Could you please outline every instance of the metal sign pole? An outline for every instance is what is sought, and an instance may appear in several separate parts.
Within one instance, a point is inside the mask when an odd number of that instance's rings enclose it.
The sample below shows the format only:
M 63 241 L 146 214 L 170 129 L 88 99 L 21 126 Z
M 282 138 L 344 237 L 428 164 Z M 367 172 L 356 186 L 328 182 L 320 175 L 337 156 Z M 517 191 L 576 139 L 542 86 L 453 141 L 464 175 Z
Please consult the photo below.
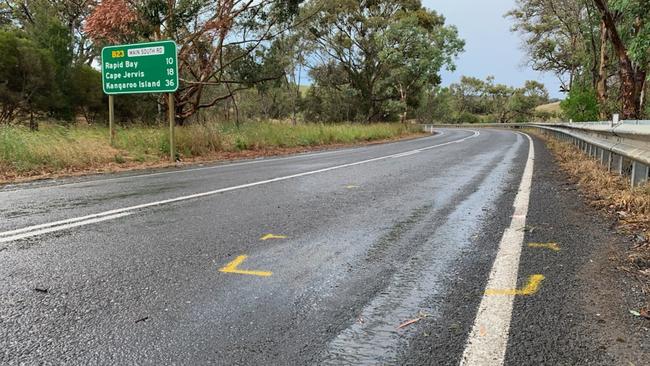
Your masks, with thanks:
M 114 94 L 159 93 L 168 94 L 168 113 L 170 133 L 170 161 L 176 162 L 174 139 L 175 107 L 174 93 L 178 90 L 179 81 L 178 72 L 178 54 L 176 42 L 169 40 L 135 44 L 107 46 L 103 48 L 101 53 L 102 67 L 102 84 L 104 93 L 109 95 L 109 118 L 110 140 L 111 145 L 115 144 Z
M 114 95 L 109 95 L 109 142 L 110 146 L 113 146 L 114 144 L 115 131 L 114 130 Z
M 168 93 L 168 110 L 169 108 L 168 115 L 169 120 L 170 150 L 170 160 L 173 164 L 176 161 L 175 154 L 174 131 L 175 123 L 175 102 L 173 93 Z

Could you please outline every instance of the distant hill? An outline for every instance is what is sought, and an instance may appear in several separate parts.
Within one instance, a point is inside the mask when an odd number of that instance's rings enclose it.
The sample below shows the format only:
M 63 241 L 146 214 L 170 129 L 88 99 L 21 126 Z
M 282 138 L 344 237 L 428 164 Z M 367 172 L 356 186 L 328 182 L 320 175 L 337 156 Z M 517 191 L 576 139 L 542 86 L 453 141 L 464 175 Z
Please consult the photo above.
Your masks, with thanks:
M 559 114 L 561 113 L 560 102 L 561 101 L 557 101 L 557 102 L 550 103 L 541 105 L 536 107 L 535 110 L 539 112 L 543 112 Z

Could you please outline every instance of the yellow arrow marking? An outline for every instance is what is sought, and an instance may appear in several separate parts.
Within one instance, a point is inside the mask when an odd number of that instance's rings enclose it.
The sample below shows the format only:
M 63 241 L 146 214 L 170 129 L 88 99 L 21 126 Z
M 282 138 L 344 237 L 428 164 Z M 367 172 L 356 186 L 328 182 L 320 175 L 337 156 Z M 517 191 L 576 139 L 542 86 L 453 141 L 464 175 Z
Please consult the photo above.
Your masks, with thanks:
M 544 248 L 549 249 L 555 251 L 560 251 L 560 248 L 557 242 L 550 242 L 548 243 L 528 243 L 528 247 L 535 248 Z
M 535 294 L 539 289 L 541 283 L 545 278 L 542 274 L 537 274 L 529 277 L 527 285 L 521 289 L 487 289 L 485 292 L 486 295 L 523 295 L 525 296 Z
M 235 259 L 219 270 L 220 272 L 227 273 L 231 273 L 267 277 L 272 275 L 272 272 L 266 271 L 258 271 L 246 270 L 238 269 L 238 266 L 245 261 L 249 257 L 246 255 L 240 255 Z
M 267 234 L 260 238 L 260 240 L 265 241 L 271 239 L 286 239 L 287 237 L 283 235 Z

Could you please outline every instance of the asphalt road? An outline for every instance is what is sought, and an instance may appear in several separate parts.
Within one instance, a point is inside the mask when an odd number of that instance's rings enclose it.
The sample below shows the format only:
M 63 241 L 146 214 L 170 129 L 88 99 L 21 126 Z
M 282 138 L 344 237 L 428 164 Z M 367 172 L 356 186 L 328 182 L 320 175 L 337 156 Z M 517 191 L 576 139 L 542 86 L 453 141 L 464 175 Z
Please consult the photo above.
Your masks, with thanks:
M 533 161 L 528 136 L 516 132 L 495 130 L 443 130 L 438 135 L 395 143 L 190 168 L 49 181 L 0 188 L 0 364 L 212 364 L 235 365 L 375 364 L 608 364 L 644 360 L 648 348 L 632 350 L 620 346 L 620 331 L 628 335 L 616 312 L 603 325 L 588 314 L 627 307 L 625 302 L 604 304 L 581 292 L 590 285 L 590 256 L 599 254 L 600 243 L 621 240 L 594 219 L 583 225 L 585 210 L 575 192 L 564 189 L 546 149 L 537 142 Z M 520 239 L 521 265 L 497 269 L 512 276 L 518 290 L 526 287 L 532 274 L 544 274 L 544 280 L 531 294 L 496 295 L 498 305 L 491 305 L 486 291 L 503 254 L 505 232 L 527 216 L 528 224 L 510 231 Z M 483 344 L 495 334 L 476 319 L 483 306 L 502 315 L 508 325 L 500 342 Z M 527 163 L 535 165 L 524 217 L 516 208 L 523 195 Z M 497 355 L 479 362 L 467 360 L 471 343 Z M 560 251 L 525 245 L 531 242 L 559 242 Z

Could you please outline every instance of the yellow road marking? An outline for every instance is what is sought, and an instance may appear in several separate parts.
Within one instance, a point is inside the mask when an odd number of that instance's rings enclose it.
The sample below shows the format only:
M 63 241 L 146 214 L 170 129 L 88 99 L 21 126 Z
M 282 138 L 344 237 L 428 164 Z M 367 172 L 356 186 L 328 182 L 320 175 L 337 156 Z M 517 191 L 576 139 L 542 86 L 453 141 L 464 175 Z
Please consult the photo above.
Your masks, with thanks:
M 344 187 L 347 189 L 352 189 L 359 188 L 359 186 L 357 185 L 348 185 Z
M 560 248 L 557 242 L 550 242 L 548 243 L 528 243 L 528 247 L 535 248 L 544 248 L 549 249 L 555 251 L 560 251 Z
M 486 289 L 485 295 L 521 295 L 525 296 L 535 294 L 539 289 L 541 283 L 545 278 L 542 274 L 537 274 L 529 277 L 527 285 L 521 289 Z
M 267 234 L 260 238 L 260 240 L 265 241 L 271 239 L 286 239 L 287 237 L 283 235 Z
M 272 275 L 272 272 L 268 271 L 260 271 L 246 270 L 238 269 L 238 266 L 249 257 L 246 255 L 240 255 L 235 259 L 219 270 L 220 272 L 227 273 L 231 273 L 267 277 Z

